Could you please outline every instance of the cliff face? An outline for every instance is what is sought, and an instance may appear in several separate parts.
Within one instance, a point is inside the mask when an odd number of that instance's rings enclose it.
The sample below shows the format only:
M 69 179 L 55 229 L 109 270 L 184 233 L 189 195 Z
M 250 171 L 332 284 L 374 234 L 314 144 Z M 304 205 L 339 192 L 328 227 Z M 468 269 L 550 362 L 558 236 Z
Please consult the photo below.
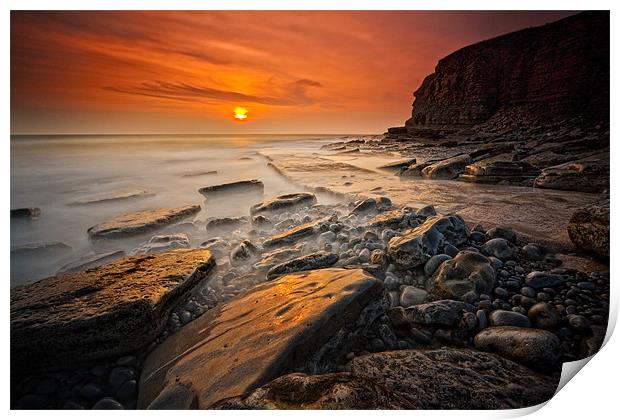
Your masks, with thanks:
M 609 49 L 609 12 L 603 11 L 581 13 L 544 26 L 522 30 L 465 47 L 440 60 L 433 74 L 426 77 L 419 89 L 415 91 L 412 116 L 405 124 L 409 134 L 428 132 L 451 132 L 485 123 L 493 125 L 493 121 L 509 121 L 520 125 L 555 122 L 577 117 L 590 121 L 607 121 L 609 117 L 610 54 Z

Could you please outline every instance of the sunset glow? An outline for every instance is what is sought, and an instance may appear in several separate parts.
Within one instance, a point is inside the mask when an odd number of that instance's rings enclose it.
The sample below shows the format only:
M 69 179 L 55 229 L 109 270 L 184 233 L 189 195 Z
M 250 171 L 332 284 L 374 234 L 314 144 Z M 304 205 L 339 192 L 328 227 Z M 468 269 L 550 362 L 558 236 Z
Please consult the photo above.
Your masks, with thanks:
M 242 122 L 246 120 L 248 116 L 248 110 L 242 107 L 236 107 L 234 110 L 234 118 L 238 121 Z
M 12 11 L 11 16 L 11 132 L 16 133 L 146 133 L 206 133 L 210 132 L 317 133 L 377 133 L 408 119 L 413 91 L 433 69 L 438 59 L 463 46 L 506 32 L 555 20 L 571 13 L 563 12 L 461 12 L 317 11 L 301 12 L 273 11 L 47 11 Z M 231 111 L 240 104 L 252 109 L 252 124 L 231 124 Z M 233 121 L 249 121 L 236 115 Z

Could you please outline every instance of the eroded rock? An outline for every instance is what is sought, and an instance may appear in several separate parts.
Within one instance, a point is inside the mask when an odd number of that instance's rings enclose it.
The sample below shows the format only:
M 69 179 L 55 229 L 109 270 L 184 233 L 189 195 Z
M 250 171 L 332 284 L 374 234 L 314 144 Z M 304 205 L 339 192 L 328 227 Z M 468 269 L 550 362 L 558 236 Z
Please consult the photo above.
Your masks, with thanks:
M 245 180 L 222 184 L 207 186 L 199 189 L 198 192 L 207 197 L 228 194 L 257 193 L 263 194 L 264 190 L 264 184 L 259 180 L 253 179 L 251 180 Z

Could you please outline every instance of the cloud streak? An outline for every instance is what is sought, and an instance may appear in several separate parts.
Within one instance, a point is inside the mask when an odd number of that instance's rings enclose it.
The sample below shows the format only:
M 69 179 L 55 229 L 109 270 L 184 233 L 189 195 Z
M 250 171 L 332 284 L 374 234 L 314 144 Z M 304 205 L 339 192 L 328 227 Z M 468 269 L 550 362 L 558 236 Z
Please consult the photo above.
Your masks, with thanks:
M 184 101 L 191 101 L 203 103 L 210 103 L 214 101 L 281 106 L 308 106 L 317 102 L 309 94 L 309 90 L 322 87 L 321 83 L 307 79 L 301 79 L 294 82 L 288 83 L 277 90 L 282 91 L 281 96 L 260 96 L 202 86 L 197 86 L 186 83 L 171 83 L 162 81 L 144 82 L 138 85 L 122 87 L 108 86 L 102 89 L 114 92 L 172 100 Z

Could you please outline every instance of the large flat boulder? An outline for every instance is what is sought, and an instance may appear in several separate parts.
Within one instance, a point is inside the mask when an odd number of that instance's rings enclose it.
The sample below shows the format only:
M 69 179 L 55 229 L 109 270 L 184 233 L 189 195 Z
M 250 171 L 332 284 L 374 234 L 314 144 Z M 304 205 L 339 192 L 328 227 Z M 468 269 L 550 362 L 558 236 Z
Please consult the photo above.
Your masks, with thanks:
M 201 208 L 199 205 L 188 205 L 183 207 L 173 208 L 162 208 L 120 215 L 91 227 L 86 231 L 91 239 L 115 238 L 136 235 L 155 230 L 183 219 L 187 218 L 200 212 Z
M 306 192 L 296 193 L 281 195 L 261 202 L 251 206 L 250 211 L 252 215 L 261 213 L 278 211 L 284 209 L 293 209 L 295 208 L 314 205 L 317 201 L 314 194 Z
M 208 250 L 178 250 L 165 253 L 123 258 L 102 266 L 86 271 L 60 275 L 41 280 L 33 284 L 11 289 L 11 367 L 17 372 L 33 369 L 51 369 L 61 367 L 72 367 L 84 362 L 121 355 L 148 345 L 160 332 L 167 320 L 169 312 L 194 286 L 207 277 L 215 265 L 213 257 Z
M 571 240 L 577 247 L 587 251 L 595 253 L 603 257 L 609 257 L 610 245 L 610 213 L 609 200 L 605 200 L 599 203 L 590 205 L 576 211 L 572 216 L 567 227 L 568 233 Z
M 220 400 L 245 394 L 303 363 L 341 328 L 356 320 L 363 307 L 382 293 L 382 283 L 360 269 L 322 269 L 283 276 L 275 281 L 263 284 L 207 312 L 161 344 L 146 360 L 140 381 L 138 408 L 182 408 L 174 404 L 179 393 L 189 397 L 184 399 L 197 408 L 207 408 Z
M 292 373 L 276 379 L 246 396 L 233 398 L 219 402 L 214 408 L 227 409 L 502 409 L 521 408 L 539 404 L 548 400 L 553 396 L 558 384 L 558 379 L 539 374 L 499 356 L 468 349 L 443 348 L 431 350 L 405 350 L 376 353 L 356 358 L 350 363 L 350 372 L 310 375 Z
M 532 180 L 540 174 L 540 170 L 526 162 L 520 161 L 510 161 L 492 160 L 494 161 L 479 162 L 466 166 L 464 173 L 459 176 L 460 181 L 480 183 L 498 183 L 503 181 L 507 181 L 511 183 L 521 183 L 528 180 Z

